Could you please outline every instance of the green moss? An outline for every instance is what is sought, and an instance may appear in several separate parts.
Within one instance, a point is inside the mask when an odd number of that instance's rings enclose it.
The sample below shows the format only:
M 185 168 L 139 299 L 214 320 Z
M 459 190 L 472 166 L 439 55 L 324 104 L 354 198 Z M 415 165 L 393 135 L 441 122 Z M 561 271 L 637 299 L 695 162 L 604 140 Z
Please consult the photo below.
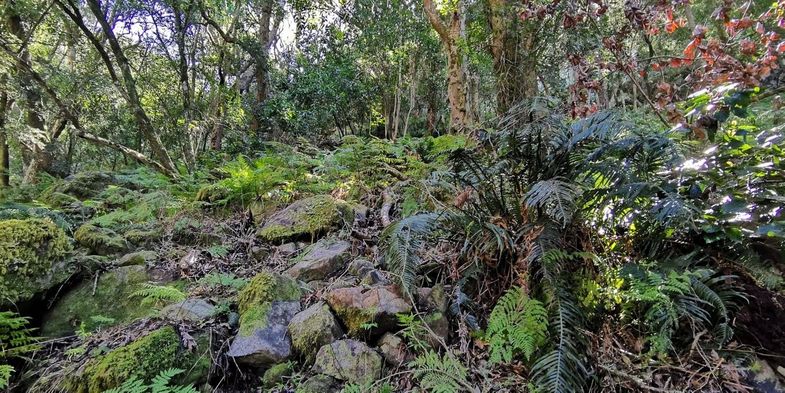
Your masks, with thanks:
M 267 240 L 276 241 L 288 238 L 306 235 L 314 235 L 328 229 L 339 222 L 342 217 L 353 217 L 351 207 L 344 202 L 335 199 L 328 195 L 320 195 L 298 201 L 273 215 L 259 231 L 258 235 Z
M 107 255 L 121 252 L 127 249 L 128 246 L 124 238 L 109 228 L 104 228 L 89 224 L 83 224 L 74 234 L 74 239 L 81 245 L 100 255 Z
M 292 375 L 294 371 L 294 364 L 290 362 L 283 363 L 277 364 L 269 368 L 264 374 L 262 380 L 264 387 L 269 389 L 274 387 L 276 385 L 283 382 L 284 378 L 288 377 Z
M 245 314 L 248 310 L 257 305 L 274 301 L 283 301 L 298 300 L 302 294 L 299 286 L 295 280 L 270 272 L 261 272 L 254 277 L 243 289 L 238 296 L 239 310 L 241 315 Z
M 43 202 L 52 207 L 57 209 L 72 205 L 72 204 L 80 202 L 78 198 L 70 195 L 58 192 L 53 192 L 44 196 Z
M 8 301 L 12 302 L 29 298 L 38 291 L 48 289 L 50 284 L 57 285 L 57 278 L 51 276 L 57 263 L 61 261 L 71 249 L 70 243 L 63 230 L 59 228 L 49 219 L 0 220 L 0 304 Z
M 131 377 L 136 377 L 148 382 L 162 371 L 174 367 L 189 370 L 189 374 L 185 376 L 182 380 L 192 380 L 197 379 L 209 369 L 209 362 L 205 363 L 198 354 L 191 354 L 181 347 L 179 338 L 173 327 L 167 326 L 152 332 L 122 347 L 113 350 L 102 356 L 89 361 L 80 375 L 68 379 L 64 387 L 68 392 L 83 393 L 99 393 L 118 386 Z
M 266 303 L 256 304 L 251 306 L 246 311 L 242 313 L 239 321 L 240 325 L 239 333 L 243 336 L 249 336 L 257 329 L 262 329 L 266 327 L 268 322 L 268 314 L 271 308 L 271 302 L 264 302 Z
M 86 329 L 91 330 L 95 327 L 91 320 L 92 316 L 100 315 L 114 319 L 118 324 L 154 314 L 154 310 L 148 305 L 141 304 L 138 298 L 131 298 L 130 295 L 141 288 L 141 284 L 148 282 L 150 278 L 143 266 L 126 266 L 101 274 L 97 282 L 90 280 L 84 281 L 65 295 L 44 318 L 41 330 L 41 334 L 46 337 L 60 337 L 72 334 L 83 322 Z
M 374 322 L 377 313 L 375 309 L 359 309 L 350 307 L 346 308 L 342 307 L 335 307 L 336 314 L 341 316 L 341 319 L 344 323 L 350 335 L 357 336 L 367 333 L 366 327 L 370 324 Z

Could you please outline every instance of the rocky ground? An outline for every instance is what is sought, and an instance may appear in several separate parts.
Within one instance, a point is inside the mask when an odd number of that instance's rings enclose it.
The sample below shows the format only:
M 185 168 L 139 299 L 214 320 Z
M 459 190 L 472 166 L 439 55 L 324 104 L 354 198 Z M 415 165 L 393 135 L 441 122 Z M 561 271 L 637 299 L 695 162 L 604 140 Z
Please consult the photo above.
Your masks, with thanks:
M 253 213 L 199 210 L 161 220 L 137 220 L 133 217 L 113 217 L 142 209 L 140 201 L 150 201 L 150 211 L 172 209 L 163 192 L 110 174 L 94 173 L 75 176 L 47 195 L 49 200 L 58 204 L 64 213 L 18 205 L 4 205 L 5 224 L 43 233 L 24 246 L 45 248 L 51 257 L 69 255 L 56 269 L 44 273 L 28 271 L 30 277 L 37 276 L 37 287 L 21 289 L 13 285 L 16 278 L 6 277 L 2 287 L 15 293 L 17 307 L 36 315 L 44 345 L 18 386 L 32 392 L 99 392 L 116 387 L 134 374 L 147 381 L 170 367 L 185 370 L 176 382 L 195 385 L 202 391 L 233 392 L 269 391 L 336 392 L 343 388 L 406 384 L 395 372 L 412 360 L 402 336 L 400 315 L 421 315 L 425 328 L 413 333 L 433 348 L 443 345 L 450 332 L 445 288 L 438 285 L 403 294 L 375 252 L 378 233 L 382 226 L 378 209 L 350 203 L 323 194 L 303 199 L 254 217 Z

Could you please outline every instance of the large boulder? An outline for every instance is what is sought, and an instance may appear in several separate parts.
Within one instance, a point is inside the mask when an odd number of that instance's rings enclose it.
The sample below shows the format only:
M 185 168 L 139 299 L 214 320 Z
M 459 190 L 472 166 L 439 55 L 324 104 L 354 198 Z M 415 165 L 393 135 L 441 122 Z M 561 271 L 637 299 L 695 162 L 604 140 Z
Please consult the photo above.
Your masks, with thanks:
M 148 305 L 142 304 L 138 299 L 129 297 L 135 292 L 140 289 L 142 284 L 150 281 L 150 276 L 143 266 L 129 266 L 118 268 L 100 275 L 97 281 L 89 280 L 83 282 L 63 296 L 45 316 L 42 323 L 41 334 L 46 337 L 60 337 L 73 334 L 74 330 L 82 326 L 90 331 L 98 323 L 93 321 L 94 317 L 110 318 L 116 323 L 126 322 L 152 314 L 153 310 Z
M 50 219 L 32 218 L 21 220 L 6 220 L 0 221 L 0 305 L 10 302 L 30 299 L 37 293 L 43 292 L 64 282 L 76 269 L 75 265 L 65 258 L 71 249 L 70 242 L 62 229 L 56 226 Z
M 351 254 L 351 244 L 345 240 L 327 239 L 323 239 L 306 249 L 306 251 L 295 259 L 295 264 L 285 271 L 286 274 L 296 279 L 308 282 L 316 280 L 321 280 L 343 268 Z
M 397 326 L 397 314 L 412 312 L 412 306 L 397 291 L 394 286 L 380 286 L 371 288 L 361 287 L 342 288 L 331 290 L 326 297 L 327 302 L 346 326 L 350 335 L 359 336 L 367 334 L 378 335 L 393 329 Z
M 300 309 L 299 301 L 274 301 L 256 306 L 246 311 L 241 315 L 239 333 L 231 345 L 227 354 L 242 363 L 263 367 L 283 362 L 291 357 L 291 342 L 287 334 L 287 328 L 291 320 Z
M 314 371 L 349 383 L 363 385 L 369 384 L 380 378 L 382 369 L 382 357 L 375 351 L 362 342 L 350 339 L 337 341 L 331 344 L 323 346 L 317 354 L 313 369 Z
M 350 206 L 346 203 L 333 198 L 327 195 L 320 195 L 300 200 L 277 212 L 270 216 L 259 230 L 258 235 L 265 240 L 279 242 L 288 239 L 315 235 L 323 232 L 340 223 L 342 219 L 353 220 L 353 212 Z
M 111 229 L 101 227 L 88 223 L 79 227 L 74 234 L 74 239 L 82 246 L 89 249 L 94 253 L 100 255 L 109 255 L 123 252 L 128 249 L 128 243 L 123 237 Z
M 315 353 L 323 346 L 331 343 L 339 339 L 344 334 L 338 322 L 326 304 L 320 302 L 313 305 L 296 315 L 290 322 L 288 328 L 294 350 L 309 361 L 313 360 Z
M 66 392 L 99 393 L 117 387 L 132 377 L 136 377 L 148 383 L 162 371 L 174 368 L 186 370 L 183 375 L 178 376 L 175 383 L 189 385 L 205 381 L 211 365 L 209 342 L 204 335 L 196 338 L 197 348 L 192 352 L 182 347 L 179 336 L 172 327 L 166 326 L 135 340 L 124 346 L 112 350 L 106 354 L 90 360 L 81 371 L 67 376 L 63 387 Z

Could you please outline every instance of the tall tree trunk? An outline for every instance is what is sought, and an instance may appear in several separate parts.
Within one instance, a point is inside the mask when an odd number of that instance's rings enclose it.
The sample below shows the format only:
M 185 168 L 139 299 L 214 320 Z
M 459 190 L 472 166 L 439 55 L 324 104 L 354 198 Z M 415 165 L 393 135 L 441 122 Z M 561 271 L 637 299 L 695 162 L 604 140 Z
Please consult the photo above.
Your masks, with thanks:
M 178 66 L 179 80 L 182 98 L 184 122 L 184 134 L 186 138 L 183 142 L 184 146 L 183 150 L 185 162 L 189 172 L 193 170 L 195 165 L 195 138 L 192 125 L 192 96 L 187 57 L 185 39 L 190 23 L 190 11 L 180 9 L 180 4 L 175 1 L 173 8 L 176 40 L 178 51 Z
M 273 11 L 273 0 L 263 0 L 261 9 L 260 24 L 258 35 L 258 47 L 255 56 L 255 78 L 256 82 L 255 101 L 255 105 L 251 127 L 253 131 L 259 132 L 262 125 L 261 111 L 264 103 L 268 97 L 269 93 L 269 51 L 272 40 L 273 33 L 271 24 Z
M 109 45 L 121 74 L 124 88 L 125 97 L 132 110 L 134 118 L 140 131 L 145 138 L 154 156 L 168 175 L 176 177 L 177 171 L 174 163 L 153 126 L 151 120 L 142 106 L 137 90 L 130 63 L 118 41 L 111 26 L 108 21 L 104 12 L 101 7 L 100 0 L 86 0 L 92 13 L 96 18 Z
M 512 5 L 513 1 L 505 0 L 487 0 L 487 7 L 492 34 L 491 53 L 493 57 L 494 67 L 497 83 L 497 114 L 503 114 L 510 108 L 522 100 L 536 96 L 538 92 L 537 75 L 536 71 L 537 55 L 535 51 L 536 36 L 535 29 L 531 22 L 521 21 Z
M 447 91 L 450 110 L 450 127 L 452 132 L 462 131 L 468 124 L 466 98 L 467 91 L 466 84 L 466 74 L 464 66 L 464 56 L 459 44 L 465 37 L 465 2 L 460 0 L 456 3 L 456 9 L 449 13 L 449 27 L 441 18 L 432 0 L 424 0 L 425 13 L 431 25 L 438 34 L 447 55 L 448 65 L 448 87 Z

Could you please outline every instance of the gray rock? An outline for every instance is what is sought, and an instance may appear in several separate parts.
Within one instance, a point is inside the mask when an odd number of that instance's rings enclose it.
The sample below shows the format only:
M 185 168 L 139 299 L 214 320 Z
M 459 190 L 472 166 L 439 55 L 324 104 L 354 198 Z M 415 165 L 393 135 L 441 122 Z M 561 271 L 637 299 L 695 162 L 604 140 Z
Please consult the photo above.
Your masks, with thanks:
M 419 288 L 417 291 L 417 295 L 418 309 L 421 311 L 437 311 L 442 313 L 446 313 L 448 305 L 447 298 L 443 284 L 438 284 L 431 288 Z
M 328 307 L 325 303 L 320 302 L 315 304 L 294 316 L 290 322 L 288 328 L 294 351 L 310 361 L 313 360 L 315 353 L 323 346 L 332 343 L 342 336 L 343 332 L 336 319 Z
M 362 342 L 350 339 L 337 341 L 331 344 L 323 346 L 317 354 L 313 370 L 320 373 L 351 383 L 363 385 L 371 383 L 380 378 L 382 367 L 382 357 L 375 351 Z
M 783 386 L 782 380 L 767 361 L 758 358 L 755 362 L 756 366 L 756 371 L 749 370 L 747 374 L 747 382 L 752 388 L 754 393 L 785 393 L 785 386 Z
M 334 273 L 344 267 L 345 262 L 351 254 L 351 244 L 347 241 L 331 239 L 324 239 L 311 246 L 301 255 L 296 258 L 296 264 L 285 271 L 285 273 L 293 278 L 307 282 L 317 280 L 321 280 Z
M 291 357 L 291 342 L 287 334 L 287 328 L 290 321 L 300 310 L 300 305 L 298 301 L 275 301 L 271 303 L 266 303 L 250 309 L 243 314 L 240 321 L 240 331 L 231 345 L 227 354 L 239 362 L 256 366 L 268 366 L 283 362 Z
M 167 306 L 160 311 L 160 315 L 165 318 L 173 321 L 177 321 L 181 322 L 185 321 L 192 322 L 198 322 L 203 321 L 213 316 L 215 312 L 215 307 L 208 302 L 202 299 L 187 299 L 187 300 Z
M 336 199 L 328 195 L 318 195 L 305 199 L 299 200 L 270 216 L 258 231 L 258 236 L 266 240 L 276 242 L 283 242 L 287 240 L 311 236 L 322 233 L 346 220 L 351 220 L 353 213 L 347 203 Z
M 386 362 L 391 365 L 396 367 L 402 365 L 407 359 L 407 354 L 406 345 L 401 338 L 396 335 L 386 332 L 378 342 L 377 346 Z

